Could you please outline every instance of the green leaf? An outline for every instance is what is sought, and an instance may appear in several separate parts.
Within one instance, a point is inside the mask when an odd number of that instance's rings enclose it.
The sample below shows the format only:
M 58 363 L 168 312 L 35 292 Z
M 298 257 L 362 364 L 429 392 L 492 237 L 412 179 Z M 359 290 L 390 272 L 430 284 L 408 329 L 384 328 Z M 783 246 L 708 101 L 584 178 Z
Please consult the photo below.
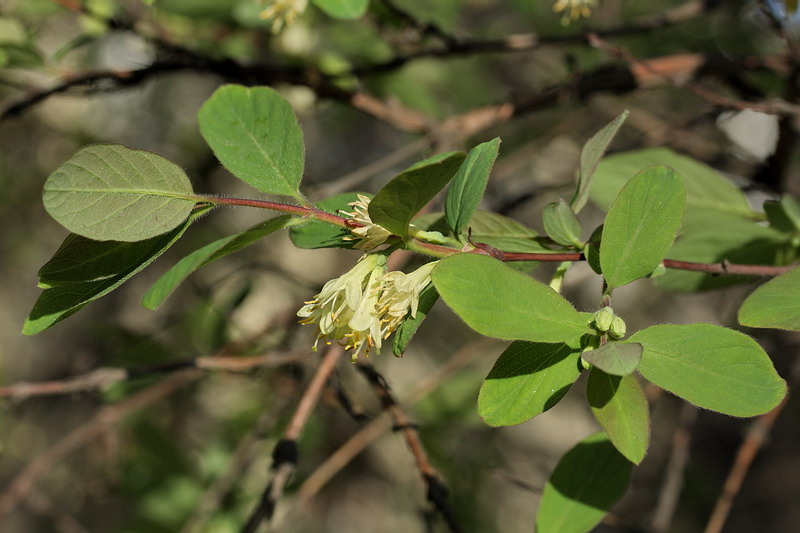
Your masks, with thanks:
M 665 167 L 651 167 L 640 172 L 625 185 L 610 209 L 604 223 L 600 249 L 600 261 L 603 273 L 610 290 L 649 275 L 664 258 L 672 246 L 683 217 L 685 190 L 682 179 L 672 169 Z
M 508 267 L 499 261 L 487 256 L 468 253 L 461 253 L 442 259 L 432 272 L 433 283 L 448 306 L 474 330 L 484 335 L 503 339 L 558 343 L 563 342 L 572 343 L 590 331 L 585 321 L 569 302 L 548 286 Z
M 543 492 L 536 520 L 536 533 L 586 533 L 599 523 L 611 507 L 626 492 L 633 465 L 618 452 L 605 434 L 598 433 L 581 441 L 561 458 Z
M 739 310 L 738 317 L 740 323 L 745 326 L 761 328 L 771 328 L 795 331 L 800 331 L 800 268 L 795 268 L 760 286 L 746 298 Z
M 357 19 L 364 15 L 369 5 L 369 0 L 312 0 L 313 4 L 330 16 L 334 18 L 345 20 Z
M 666 148 L 653 148 L 617 154 L 604 158 L 598 167 L 591 188 L 591 199 L 602 209 L 607 210 L 613 202 L 629 178 L 646 167 L 657 165 L 673 167 L 684 179 L 686 190 L 686 214 L 699 212 L 734 215 L 750 219 L 758 218 L 751 208 L 745 195 L 734 185 L 710 167 L 690 158 L 679 155 Z
M 108 294 L 147 266 L 177 241 L 193 221 L 213 208 L 205 207 L 194 212 L 182 225 L 168 233 L 135 243 L 128 243 L 123 252 L 124 261 L 118 257 L 114 261 L 116 274 L 89 280 L 80 280 L 70 273 L 57 285 L 46 288 L 39 297 L 23 326 L 23 335 L 33 335 L 41 332 L 78 311 L 92 301 Z M 69 236 L 56 255 L 62 257 L 74 256 L 83 251 L 87 256 L 98 255 L 97 261 L 87 257 L 87 264 L 100 264 L 114 246 L 103 243 L 93 244 L 90 240 Z M 70 269 L 62 270 L 54 269 L 50 272 L 57 276 L 59 272 L 70 272 Z M 73 248 L 68 254 L 66 248 Z
M 787 236 L 775 230 L 739 216 L 709 212 L 686 214 L 682 234 L 667 255 L 668 259 L 709 263 L 717 263 L 725 260 L 735 263 L 762 264 L 776 264 L 779 258 L 780 250 L 786 246 Z M 657 278 L 656 283 L 665 290 L 688 292 L 724 287 L 752 280 L 752 277 L 740 276 L 713 276 L 709 274 L 669 269 L 664 276 Z
M 470 151 L 460 167 L 448 190 L 445 206 L 446 222 L 453 233 L 457 238 L 472 218 L 482 198 L 493 166 L 499 151 L 500 139 L 496 138 L 491 141 L 483 143 L 475 147 Z
M 290 231 L 290 237 L 294 245 L 300 248 L 310 249 L 327 248 L 344 248 L 351 249 L 358 243 L 360 239 L 344 240 L 353 237 L 352 233 L 346 229 L 324 222 L 313 220 L 303 224 L 292 227 Z M 354 208 L 347 205 L 357 200 L 357 195 L 361 194 L 371 198 L 370 194 L 349 192 L 330 197 L 315 204 L 317 208 L 327 212 L 337 214 L 339 210 L 350 211 Z
M 369 204 L 369 214 L 372 221 L 393 233 L 404 237 L 408 236 L 408 226 L 411 220 L 451 179 L 465 158 L 465 154 L 458 152 L 450 152 L 424 160 L 414 165 L 387 183 L 375 196 Z
M 222 238 L 206 245 L 183 258 L 156 281 L 145 294 L 142 299 L 142 304 L 146 309 L 156 310 L 177 287 L 191 274 L 202 267 L 210 263 L 235 252 L 276 231 L 299 221 L 288 215 L 284 215 L 260 223 L 240 233 Z
M 544 209 L 543 216 L 543 223 L 545 231 L 550 238 L 557 243 L 566 246 L 576 246 L 580 248 L 584 245 L 580 239 L 581 229 L 581 224 L 570 206 L 562 198 L 559 201 L 548 204 Z
M 429 284 L 420 294 L 417 312 L 415 317 L 408 316 L 399 327 L 395 333 L 392 346 L 393 354 L 398 357 L 402 356 L 411 340 L 433 306 L 439 298 L 438 293 L 433 285 Z
M 763 206 L 771 226 L 780 231 L 790 233 L 795 233 L 800 231 L 800 203 L 792 198 L 784 195 L 777 201 L 766 201 Z
M 580 212 L 588 200 L 593 176 L 608 147 L 624 122 L 630 112 L 626 110 L 615 119 L 594 135 L 584 146 L 581 152 L 579 175 L 576 191 L 570 203 L 572 210 L 576 213 Z
M 635 343 L 609 342 L 608 343 L 596 349 L 587 351 L 582 354 L 582 358 L 603 371 L 608 374 L 619 376 L 629 375 L 635 371 L 642 357 L 642 346 Z
M 640 343 L 644 350 L 638 370 L 647 379 L 662 388 L 698 406 L 733 416 L 746 417 L 764 414 L 778 405 L 786 393 L 786 384 L 776 372 L 769 357 L 755 340 L 739 332 L 711 324 L 698 323 L 685 325 L 655 325 L 638 332 L 629 338 L 630 342 Z
M 493 247 L 506 252 L 553 253 L 553 251 L 537 240 L 538 232 L 508 217 L 492 212 L 479 210 L 474 215 L 468 225 L 471 230 L 471 242 L 487 244 Z
M 522 423 L 548 410 L 560 401 L 580 375 L 579 349 L 570 347 L 566 343 L 554 344 L 517 341 L 511 344 L 498 359 L 481 387 L 478 400 L 479 414 L 489 426 L 507 426 Z
M 304 149 L 302 132 L 296 117 L 289 103 L 276 91 L 267 87 L 248 88 L 237 85 L 225 85 L 216 90 L 200 109 L 198 116 L 201 133 L 221 163 L 234 175 L 262 192 L 284 195 L 304 199 L 298 190 L 304 167 Z
M 592 368 L 587 383 L 587 399 L 594 415 L 618 451 L 633 463 L 638 464 L 643 460 L 649 444 L 650 422 L 648 403 L 640 384 L 634 375 L 620 376 L 609 375 L 598 368 Z
M 185 221 L 198 200 L 193 194 L 191 183 L 181 168 L 160 156 L 150 152 L 130 149 L 120 145 L 93 145 L 80 150 L 49 176 L 44 186 L 43 200 L 45 208 L 53 218 L 73 233 L 96 240 L 139 241 L 170 231 Z

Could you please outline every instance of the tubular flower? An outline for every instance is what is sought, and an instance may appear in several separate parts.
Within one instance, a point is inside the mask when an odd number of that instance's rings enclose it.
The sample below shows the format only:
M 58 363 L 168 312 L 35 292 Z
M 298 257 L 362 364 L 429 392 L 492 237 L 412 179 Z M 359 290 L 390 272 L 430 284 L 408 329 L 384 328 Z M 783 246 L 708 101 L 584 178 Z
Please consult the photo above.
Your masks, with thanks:
M 382 293 L 377 305 L 380 313 L 382 326 L 381 331 L 385 339 L 399 327 L 405 317 L 410 313 L 411 317 L 415 317 L 418 309 L 420 292 L 431 282 L 430 274 L 437 262 L 433 261 L 426 264 L 409 274 L 398 271 L 393 271 L 384 275 L 381 281 Z
M 356 237 L 346 237 L 347 240 L 361 239 L 354 248 L 365 250 L 370 250 L 384 243 L 392 233 L 381 226 L 372 222 L 368 212 L 368 207 L 371 199 L 358 193 L 358 201 L 347 204 L 354 208 L 354 212 L 348 212 L 342 211 L 343 214 L 347 215 L 355 222 L 361 224 L 361 226 L 349 229 Z
M 302 324 L 317 324 L 316 338 L 313 349 L 316 351 L 319 340 L 324 339 L 326 343 L 337 342 L 348 350 L 353 350 L 354 362 L 363 350 L 367 356 L 372 349 L 379 353 L 381 345 L 381 323 L 377 310 L 377 306 L 381 284 L 380 280 L 386 270 L 386 257 L 379 254 L 364 255 L 352 269 L 338 278 L 328 281 L 314 299 L 309 301 L 297 312 Z
M 559 13 L 563 12 L 562 24 L 566 25 L 573 21 L 578 20 L 583 17 L 587 18 L 591 16 L 591 7 L 596 6 L 597 4 L 597 0 L 556 0 L 552 8 L 554 12 Z
M 284 25 L 288 26 L 294 23 L 297 17 L 304 12 L 307 7 L 308 0 L 267 0 L 270 4 L 258 14 L 261 19 L 272 19 L 272 31 L 277 33 Z

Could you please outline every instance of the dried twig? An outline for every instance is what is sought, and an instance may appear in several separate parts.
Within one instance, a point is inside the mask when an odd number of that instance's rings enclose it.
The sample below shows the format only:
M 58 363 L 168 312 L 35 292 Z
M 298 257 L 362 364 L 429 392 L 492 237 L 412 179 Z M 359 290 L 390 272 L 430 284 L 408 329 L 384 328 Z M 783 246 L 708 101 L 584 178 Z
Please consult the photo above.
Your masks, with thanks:
M 344 351 L 341 346 L 334 345 L 329 348 L 311 381 L 301 397 L 294 414 L 282 438 L 276 445 L 273 451 L 272 478 L 262 494 L 260 502 L 250 515 L 242 529 L 242 533 L 255 533 L 263 521 L 271 519 L 277 502 L 296 467 L 298 457 L 297 442 L 327 383 Z

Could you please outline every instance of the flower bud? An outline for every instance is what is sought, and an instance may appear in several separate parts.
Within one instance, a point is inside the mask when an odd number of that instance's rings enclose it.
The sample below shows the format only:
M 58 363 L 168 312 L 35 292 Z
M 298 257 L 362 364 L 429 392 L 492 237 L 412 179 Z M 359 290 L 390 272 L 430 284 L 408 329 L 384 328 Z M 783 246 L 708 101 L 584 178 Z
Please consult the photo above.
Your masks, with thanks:
M 613 309 L 607 306 L 602 309 L 596 312 L 593 317 L 594 327 L 600 332 L 605 333 L 612 327 L 612 323 L 615 317 L 614 314 Z
M 624 321 L 619 317 L 615 316 L 612 321 L 609 330 L 609 334 L 616 338 L 623 338 L 626 333 L 626 325 Z

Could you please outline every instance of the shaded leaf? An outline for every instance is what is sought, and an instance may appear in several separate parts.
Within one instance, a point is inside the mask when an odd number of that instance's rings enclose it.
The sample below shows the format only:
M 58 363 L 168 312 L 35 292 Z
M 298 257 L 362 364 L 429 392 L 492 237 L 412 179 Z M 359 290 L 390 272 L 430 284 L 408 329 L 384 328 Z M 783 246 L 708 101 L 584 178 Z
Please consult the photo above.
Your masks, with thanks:
M 298 190 L 304 170 L 304 149 L 302 132 L 296 117 L 289 103 L 276 91 L 268 87 L 247 88 L 239 85 L 224 85 L 215 91 L 203 105 L 198 114 L 201 133 L 219 160 L 232 174 L 262 192 L 285 195 L 303 199 Z
M 424 160 L 414 165 L 387 183 L 373 198 L 369 206 L 369 214 L 372 221 L 382 226 L 394 234 L 404 237 L 408 235 L 408 226 L 412 218 L 439 192 L 445 187 L 458 169 L 465 157 L 462 152 L 450 152 Z
M 626 110 L 593 136 L 583 147 L 581 153 L 578 181 L 575 193 L 570 203 L 573 213 L 579 213 L 588 201 L 593 176 L 608 147 L 624 122 L 630 111 Z
M 479 414 L 489 426 L 506 426 L 522 423 L 548 410 L 560 401 L 580 375 L 579 349 L 570 347 L 566 344 L 553 344 L 519 341 L 515 341 L 500 356 L 481 387 L 478 402 Z
M 357 19 L 364 15 L 369 5 L 369 0 L 312 0 L 313 4 L 330 16 L 339 19 L 346 20 Z
M 777 201 L 766 201 L 763 206 L 771 226 L 782 232 L 791 233 L 800 232 L 800 203 L 792 198 L 784 195 Z
M 698 323 L 685 325 L 655 325 L 640 331 L 629 338 L 630 342 L 641 343 L 644 351 L 638 370 L 645 378 L 662 388 L 698 406 L 733 416 L 746 417 L 764 414 L 778 405 L 786 393 L 786 383 L 776 372 L 769 357 L 755 340 L 739 332 L 711 324 Z
M 600 249 L 600 261 L 604 277 L 610 290 L 646 276 L 654 270 L 670 250 L 682 221 L 685 196 L 683 181 L 672 169 L 665 167 L 651 167 L 640 172 L 625 185 L 609 211 L 604 223 Z
M 314 220 L 292 227 L 290 231 L 290 237 L 294 245 L 300 248 L 310 249 L 327 248 L 343 248 L 352 249 L 359 241 L 358 237 L 352 240 L 344 240 L 353 237 L 352 233 L 344 228 L 320 221 Z M 357 200 L 357 195 L 361 194 L 371 198 L 370 194 L 349 192 L 330 197 L 315 204 L 317 208 L 327 212 L 337 214 L 341 210 L 351 212 L 353 208 L 347 205 Z
M 608 343 L 595 349 L 586 351 L 582 354 L 582 358 L 588 362 L 604 371 L 605 373 L 620 376 L 628 375 L 635 371 L 642 357 L 642 346 L 638 344 L 634 343 L 608 342 Z
M 618 452 L 605 434 L 599 433 L 587 438 L 580 442 L 562 457 L 545 487 L 540 502 L 536 520 L 536 533 L 586 533 L 599 523 L 611 507 L 626 492 L 633 465 Z
M 200 268 L 210 263 L 235 252 L 276 231 L 298 221 L 287 214 L 260 223 L 240 233 L 219 239 L 196 250 L 182 259 L 156 281 L 145 294 L 142 299 L 142 305 L 146 308 L 153 310 L 157 309 L 167 298 L 187 277 Z
M 446 222 L 453 233 L 457 238 L 472 218 L 482 198 L 493 166 L 498 154 L 500 142 L 500 138 L 496 138 L 491 141 L 483 143 L 473 148 L 462 163 L 448 190 L 445 206 Z
M 473 329 L 481 334 L 502 339 L 557 343 L 561 342 L 572 343 L 587 333 L 591 333 L 584 319 L 567 300 L 548 286 L 508 267 L 499 261 L 487 256 L 467 253 L 461 253 L 442 259 L 432 272 L 433 283 L 448 306 Z
M 167 232 L 184 222 L 198 200 L 193 194 L 191 183 L 181 168 L 166 159 L 151 152 L 130 149 L 120 145 L 93 145 L 80 150 L 49 176 L 44 186 L 43 199 L 45 208 L 53 218 L 73 233 L 96 240 L 139 241 Z
M 573 246 L 582 247 L 583 244 L 580 239 L 581 229 L 581 224 L 570 206 L 562 199 L 557 202 L 550 203 L 545 208 L 543 214 L 543 223 L 545 231 L 549 237 L 559 244 L 566 246 Z
M 438 293 L 433 285 L 429 284 L 420 294 L 417 312 L 415 318 L 409 315 L 402 323 L 394 334 L 392 349 L 395 356 L 402 356 L 411 340 L 433 306 L 439 298 Z
M 125 255 L 130 259 L 127 268 L 123 268 L 121 264 L 117 266 L 118 274 L 111 276 L 92 280 L 63 283 L 45 289 L 38 299 L 23 326 L 23 334 L 32 335 L 41 332 L 78 311 L 92 301 L 104 296 L 141 271 L 171 246 L 182 235 L 192 222 L 212 208 L 207 207 L 196 211 L 182 225 L 168 233 L 143 241 L 131 244 Z M 106 248 L 90 248 L 100 253 L 104 253 Z
M 760 286 L 746 298 L 739 310 L 738 315 L 739 322 L 743 325 L 751 327 L 781 329 L 785 330 L 800 331 L 800 268 L 795 268 Z
M 638 464 L 643 460 L 649 444 L 650 422 L 648 403 L 640 384 L 634 375 L 620 376 L 609 375 L 598 368 L 592 368 L 587 383 L 587 399 L 594 415 L 618 451 L 633 463 Z

